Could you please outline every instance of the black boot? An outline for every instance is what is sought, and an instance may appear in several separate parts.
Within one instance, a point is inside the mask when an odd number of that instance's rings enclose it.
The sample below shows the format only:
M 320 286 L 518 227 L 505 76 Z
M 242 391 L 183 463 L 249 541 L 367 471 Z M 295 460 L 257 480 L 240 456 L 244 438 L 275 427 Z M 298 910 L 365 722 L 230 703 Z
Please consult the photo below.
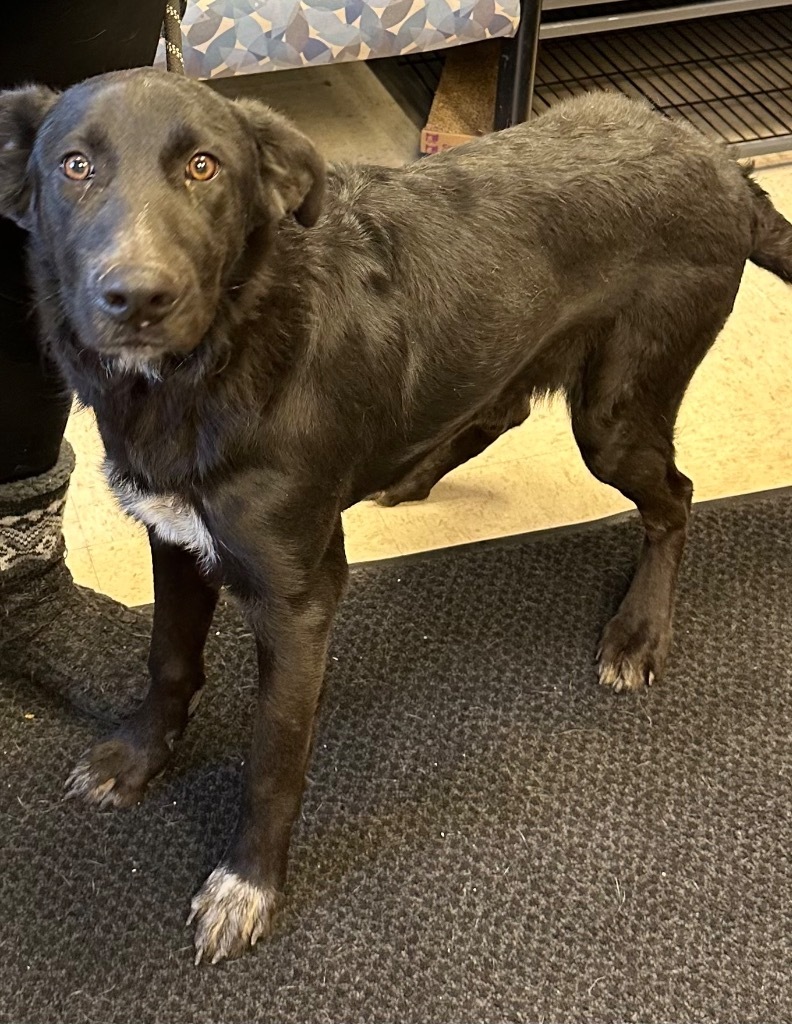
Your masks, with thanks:
M 74 452 L 64 440 L 57 464 L 45 474 L 0 485 L 0 676 L 4 679 L 28 679 L 53 690 L 81 709 L 104 718 L 115 719 L 127 713 L 143 695 L 147 681 L 146 661 L 151 627 L 151 612 L 128 608 L 93 590 L 76 585 L 65 563 L 65 547 L 62 526 L 68 484 L 74 465 Z

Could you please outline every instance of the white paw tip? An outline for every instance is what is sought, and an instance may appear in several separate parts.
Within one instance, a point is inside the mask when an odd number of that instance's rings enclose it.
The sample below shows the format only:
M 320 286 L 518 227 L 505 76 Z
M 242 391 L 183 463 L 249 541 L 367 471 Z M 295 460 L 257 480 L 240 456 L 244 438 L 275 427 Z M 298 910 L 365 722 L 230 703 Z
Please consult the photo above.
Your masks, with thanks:
M 218 866 L 193 899 L 187 924 L 196 922 L 196 966 L 205 958 L 214 964 L 229 956 L 236 956 L 255 943 L 270 930 L 277 903 L 277 893 L 271 888 L 256 885 L 247 881 L 225 866 Z

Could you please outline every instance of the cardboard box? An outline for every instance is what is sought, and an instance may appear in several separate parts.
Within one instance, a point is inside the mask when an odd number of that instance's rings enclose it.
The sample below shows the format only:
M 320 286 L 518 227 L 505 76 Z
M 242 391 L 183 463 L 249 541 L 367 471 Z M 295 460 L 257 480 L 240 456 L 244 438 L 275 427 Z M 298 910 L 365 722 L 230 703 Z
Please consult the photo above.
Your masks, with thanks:
M 492 131 L 493 126 L 500 45 L 498 39 L 451 48 L 447 52 L 444 67 L 427 122 L 421 134 L 421 153 L 430 154 L 449 149 Z

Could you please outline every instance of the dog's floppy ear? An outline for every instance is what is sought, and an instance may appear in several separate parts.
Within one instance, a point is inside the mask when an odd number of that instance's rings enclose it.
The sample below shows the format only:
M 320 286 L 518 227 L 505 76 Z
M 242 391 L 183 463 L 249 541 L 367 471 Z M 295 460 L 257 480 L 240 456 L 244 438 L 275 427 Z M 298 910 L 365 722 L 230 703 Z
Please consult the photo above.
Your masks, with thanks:
M 0 92 L 0 215 L 7 216 L 25 228 L 29 210 L 30 190 L 28 175 L 28 162 L 38 130 L 48 111 L 59 95 L 48 88 L 37 86 L 30 87 Z
M 251 100 L 238 100 L 235 105 L 250 125 L 259 152 L 262 173 L 270 187 L 281 214 L 294 214 L 299 223 L 307 227 L 315 224 L 320 215 L 324 196 L 326 169 L 324 160 L 309 140 L 283 117 L 259 102 Z

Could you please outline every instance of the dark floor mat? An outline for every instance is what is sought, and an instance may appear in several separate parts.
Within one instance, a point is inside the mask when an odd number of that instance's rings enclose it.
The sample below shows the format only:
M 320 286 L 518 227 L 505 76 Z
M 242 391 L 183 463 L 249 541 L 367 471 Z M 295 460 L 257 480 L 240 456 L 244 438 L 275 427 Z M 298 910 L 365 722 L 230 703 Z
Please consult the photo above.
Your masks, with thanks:
M 599 631 L 626 587 L 641 534 L 633 519 L 356 570 L 335 634 L 324 713 L 303 814 L 293 846 L 288 904 L 274 940 L 243 960 L 213 968 L 192 966 L 191 933 L 183 927 L 190 896 L 219 857 L 234 820 L 255 679 L 251 640 L 232 611 L 222 611 L 208 653 L 212 683 L 171 772 L 134 811 L 100 814 L 59 800 L 64 777 L 97 728 L 23 683 L 6 683 L 0 693 L 3 768 L 0 798 L 0 1020 L 11 1022 L 164 1022 L 449 1022 L 792 1022 L 791 946 L 792 938 L 792 511 L 788 494 L 704 507 L 696 513 L 680 587 L 675 647 L 667 678 L 647 694 L 619 697 L 596 686 L 593 661 Z

